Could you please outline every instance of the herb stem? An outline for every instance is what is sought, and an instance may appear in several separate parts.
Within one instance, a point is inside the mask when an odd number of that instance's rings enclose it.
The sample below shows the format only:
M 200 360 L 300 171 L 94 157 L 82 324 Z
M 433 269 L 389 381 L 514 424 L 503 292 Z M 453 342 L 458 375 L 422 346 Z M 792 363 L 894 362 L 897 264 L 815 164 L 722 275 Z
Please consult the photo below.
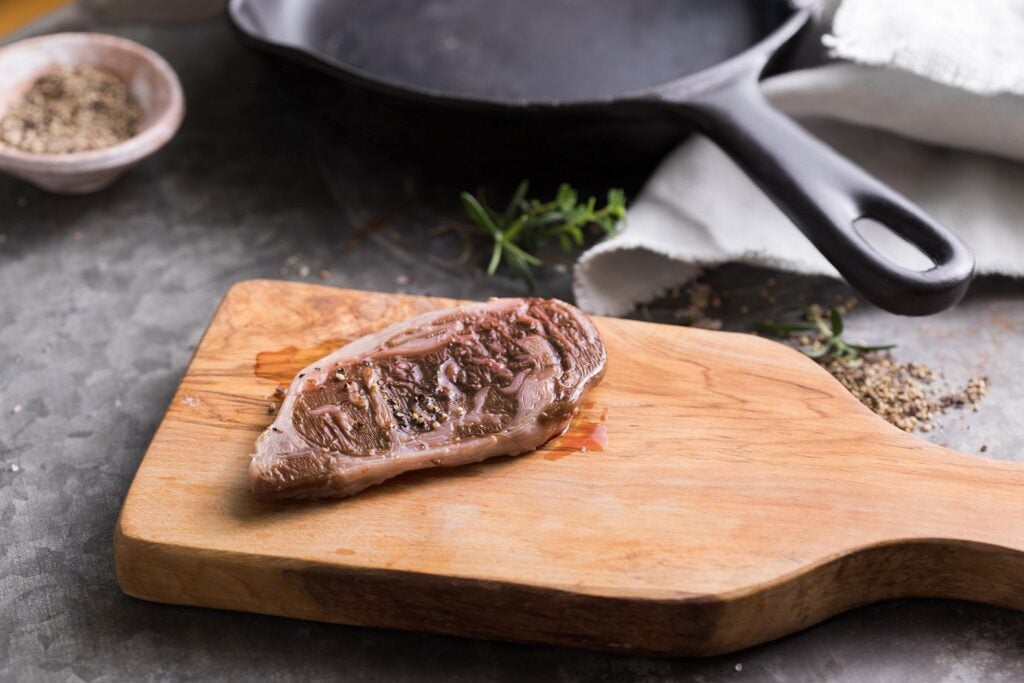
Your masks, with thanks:
M 821 362 L 832 359 L 843 360 L 852 363 L 859 363 L 861 354 L 895 348 L 896 344 L 866 345 L 847 342 L 842 337 L 845 327 L 840 311 L 834 308 L 830 310 L 827 322 L 817 307 L 812 307 L 806 314 L 807 321 L 798 323 L 778 323 L 762 322 L 756 323 L 757 329 L 761 332 L 787 337 L 803 333 L 815 335 L 810 345 L 805 344 L 797 348 L 804 354 Z

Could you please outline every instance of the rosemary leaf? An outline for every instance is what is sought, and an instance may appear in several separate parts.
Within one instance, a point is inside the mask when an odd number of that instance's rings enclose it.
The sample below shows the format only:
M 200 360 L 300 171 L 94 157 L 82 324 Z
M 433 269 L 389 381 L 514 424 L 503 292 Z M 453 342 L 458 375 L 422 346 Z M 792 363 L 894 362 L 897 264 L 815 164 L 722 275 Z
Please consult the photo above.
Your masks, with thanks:
M 547 202 L 527 198 L 529 183 L 525 179 L 518 184 L 506 208 L 500 213 L 491 209 L 483 199 L 466 192 L 459 193 L 467 216 L 494 242 L 486 273 L 493 276 L 503 263 L 522 277 L 532 289 L 534 281 L 532 268 L 544 265 L 535 252 L 554 241 L 566 252 L 583 246 L 586 238 L 585 229 L 593 225 L 606 235 L 615 234 L 626 217 L 626 197 L 621 189 L 609 189 L 605 206 L 598 208 L 596 198 L 591 197 L 581 202 L 577 191 L 569 184 L 563 183 L 552 200 Z
M 797 347 L 801 352 L 814 359 L 822 361 L 833 359 L 841 360 L 854 365 L 860 363 L 862 354 L 895 348 L 896 344 L 863 345 L 848 342 L 841 338 L 845 327 L 840 311 L 834 308 L 830 310 L 827 321 L 815 306 L 805 314 L 806 322 L 788 323 L 756 322 L 757 331 L 787 337 L 800 334 L 804 345 Z M 809 345 L 805 344 L 808 337 L 814 341 Z

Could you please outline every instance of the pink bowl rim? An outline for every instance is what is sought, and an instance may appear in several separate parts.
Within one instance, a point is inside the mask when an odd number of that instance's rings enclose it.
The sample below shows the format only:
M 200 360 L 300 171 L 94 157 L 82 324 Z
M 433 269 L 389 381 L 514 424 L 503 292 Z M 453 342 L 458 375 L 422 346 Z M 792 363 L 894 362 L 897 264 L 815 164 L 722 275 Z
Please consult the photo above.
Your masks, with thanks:
M 88 32 L 62 32 L 27 38 L 0 47 L 0 59 L 12 52 L 28 50 L 47 50 L 50 45 L 60 43 L 101 44 L 126 51 L 149 63 L 168 88 L 170 97 L 167 105 L 144 131 L 122 142 L 101 149 L 70 153 L 36 153 L 22 151 L 0 143 L 0 163 L 11 161 L 21 170 L 44 171 L 68 170 L 76 172 L 118 167 L 132 163 L 156 151 L 173 137 L 182 122 L 185 107 L 183 91 L 177 75 L 164 58 L 149 48 L 131 40 L 107 34 Z

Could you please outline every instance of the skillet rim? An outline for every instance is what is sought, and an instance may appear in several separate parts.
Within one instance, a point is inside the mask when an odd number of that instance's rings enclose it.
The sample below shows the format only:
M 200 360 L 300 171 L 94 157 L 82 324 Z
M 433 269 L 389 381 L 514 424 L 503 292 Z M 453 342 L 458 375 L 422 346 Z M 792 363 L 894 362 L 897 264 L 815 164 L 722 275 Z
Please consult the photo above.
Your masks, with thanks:
M 241 15 L 253 0 L 229 0 L 226 7 L 228 22 L 244 42 L 258 49 L 298 62 L 357 87 L 387 96 L 434 106 L 510 112 L 581 109 L 593 109 L 626 102 L 656 102 L 666 100 L 684 101 L 691 94 L 706 91 L 742 73 L 751 73 L 756 79 L 779 50 L 807 24 L 819 0 L 775 0 L 780 6 L 788 4 L 789 14 L 776 27 L 742 51 L 707 68 L 666 81 L 601 97 L 575 100 L 503 99 L 466 95 L 458 95 L 425 87 L 408 85 L 377 76 L 330 57 L 308 46 L 273 40 L 248 23 Z

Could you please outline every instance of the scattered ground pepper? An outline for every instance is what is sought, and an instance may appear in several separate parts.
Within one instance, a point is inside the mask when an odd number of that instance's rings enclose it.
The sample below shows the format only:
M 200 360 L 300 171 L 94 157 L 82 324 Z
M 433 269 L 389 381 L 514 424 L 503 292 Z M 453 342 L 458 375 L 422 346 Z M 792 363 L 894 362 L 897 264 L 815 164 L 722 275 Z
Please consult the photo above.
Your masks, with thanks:
M 286 276 L 290 274 L 293 269 L 297 270 L 300 276 L 302 268 L 306 268 L 308 273 L 308 266 L 300 265 L 300 262 L 302 258 L 301 254 L 290 254 L 285 260 L 279 271 L 282 276 Z
M 933 369 L 923 364 L 898 362 L 888 350 L 892 345 L 868 346 L 853 344 L 841 339 L 843 328 L 841 317 L 857 305 L 856 299 L 850 299 L 826 311 L 819 305 L 810 305 L 805 314 L 804 319 L 817 324 L 806 325 L 811 329 L 795 330 L 795 326 L 774 326 L 775 330 L 790 330 L 790 339 L 834 376 L 846 389 L 871 410 L 904 431 L 930 431 L 935 428 L 934 417 L 949 409 L 970 407 L 975 411 L 988 390 L 988 378 L 971 378 L 963 390 L 956 391 L 935 385 L 939 379 Z
M 672 290 L 669 295 L 670 299 L 688 302 L 674 310 L 673 317 L 678 323 L 698 328 L 716 330 L 722 329 L 723 321 L 708 312 L 721 309 L 721 298 L 714 292 L 709 284 L 702 282 L 695 282 L 688 285 L 683 291 L 678 288 Z
M 59 68 L 40 77 L 21 98 L 10 107 L 0 123 L 0 142 L 20 150 L 33 153 L 75 153 L 108 147 L 132 137 L 137 131 L 141 115 L 140 107 L 123 80 L 109 71 L 89 66 Z
M 843 338 L 845 327 L 842 316 L 857 306 L 857 299 L 836 298 L 837 304 L 827 311 L 817 303 L 808 307 L 799 322 L 787 323 L 764 322 L 756 324 L 759 331 L 787 337 L 790 343 L 817 362 L 832 375 L 855 397 L 871 410 L 895 426 L 909 432 L 917 430 L 927 432 L 935 428 L 934 417 L 952 407 L 961 408 L 969 406 L 975 411 L 988 390 L 988 378 L 972 378 L 962 390 L 956 391 L 933 384 L 939 379 L 931 368 L 923 364 L 897 362 L 890 351 L 892 344 L 870 345 L 850 342 Z
M 823 359 L 821 363 L 842 385 L 871 410 L 904 431 L 930 431 L 935 428 L 934 418 L 948 409 L 970 407 L 975 411 L 988 390 L 988 378 L 971 378 L 963 390 L 954 390 L 932 386 L 938 379 L 934 371 L 927 365 L 897 362 L 889 352 L 866 353 L 853 362 L 836 358 Z
M 988 392 L 990 382 L 984 377 L 971 378 L 962 389 L 952 389 L 935 370 L 924 364 L 900 362 L 888 351 L 882 348 L 844 342 L 848 357 L 837 357 L 827 338 L 815 329 L 791 331 L 788 335 L 789 342 L 811 356 L 822 354 L 816 361 L 831 374 L 855 397 L 879 416 L 903 430 L 929 432 L 936 428 L 934 418 L 952 408 L 978 410 L 980 402 Z M 708 283 L 694 282 L 684 288 L 674 288 L 653 308 L 641 307 L 640 314 L 647 320 L 665 320 L 668 313 L 679 324 L 708 329 L 722 329 L 723 321 L 713 316 L 727 295 L 714 292 Z M 823 320 L 829 322 L 834 309 L 841 317 L 858 306 L 858 300 L 837 294 L 834 306 L 828 308 L 818 305 L 809 305 L 803 316 L 802 321 Z M 759 292 L 761 299 L 772 303 L 775 279 L 768 279 Z M 739 315 L 747 315 L 751 308 L 745 304 L 738 307 Z

